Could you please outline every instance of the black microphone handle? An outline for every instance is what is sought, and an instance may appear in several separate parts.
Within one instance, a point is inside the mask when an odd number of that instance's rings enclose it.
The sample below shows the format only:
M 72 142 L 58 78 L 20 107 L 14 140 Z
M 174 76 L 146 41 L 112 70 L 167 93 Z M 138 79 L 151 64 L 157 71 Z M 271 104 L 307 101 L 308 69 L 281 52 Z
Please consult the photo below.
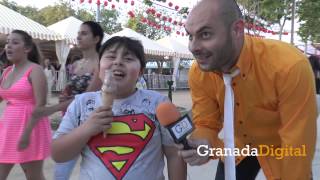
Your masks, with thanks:
M 193 148 L 188 144 L 188 142 L 186 138 L 182 138 L 184 139 L 180 142 L 183 144 L 184 148 L 183 149 L 185 150 L 189 150 Z

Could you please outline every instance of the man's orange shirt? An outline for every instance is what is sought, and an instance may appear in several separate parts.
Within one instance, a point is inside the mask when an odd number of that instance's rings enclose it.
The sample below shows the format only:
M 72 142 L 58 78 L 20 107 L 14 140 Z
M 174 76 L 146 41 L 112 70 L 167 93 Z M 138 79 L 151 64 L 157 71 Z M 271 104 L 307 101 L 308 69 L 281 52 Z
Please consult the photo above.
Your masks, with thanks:
M 308 180 L 311 173 L 311 164 L 315 149 L 316 135 L 316 122 L 317 112 L 314 79 L 311 67 L 306 57 L 296 48 L 288 44 L 273 40 L 267 40 L 250 37 L 246 37 L 240 56 L 236 65 L 240 70 L 240 75 L 234 78 L 232 82 L 234 92 L 235 106 L 235 117 L 234 121 L 235 137 L 235 143 L 238 148 L 242 148 L 246 145 L 250 145 L 250 147 L 257 147 L 260 145 L 265 145 L 277 147 L 300 147 L 305 144 L 307 157 L 288 157 L 278 160 L 273 156 L 258 156 L 259 163 L 268 179 L 295 180 Z M 197 63 L 194 63 L 189 72 L 189 82 L 193 104 L 192 110 L 194 123 L 196 128 L 192 135 L 193 138 L 205 138 L 209 140 L 214 148 L 223 147 L 222 141 L 218 138 L 218 134 L 223 125 L 224 99 L 224 83 L 221 75 L 213 72 L 205 72 L 201 71 Z M 237 164 L 245 157 L 236 157 Z

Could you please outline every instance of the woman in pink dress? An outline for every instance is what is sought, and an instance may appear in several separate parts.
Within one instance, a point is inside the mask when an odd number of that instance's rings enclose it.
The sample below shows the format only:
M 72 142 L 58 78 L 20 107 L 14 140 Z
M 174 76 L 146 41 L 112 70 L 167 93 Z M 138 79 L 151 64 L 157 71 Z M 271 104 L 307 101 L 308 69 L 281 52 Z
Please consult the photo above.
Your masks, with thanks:
M 34 111 L 46 105 L 47 88 L 46 77 L 40 63 L 40 54 L 37 47 L 33 42 L 32 37 L 25 32 L 20 30 L 14 30 L 8 37 L 5 49 L 8 59 L 13 65 L 5 69 L 0 80 L 0 101 L 6 101 L 6 106 L 0 118 L 0 179 L 6 179 L 14 164 L 20 164 L 24 172 L 27 179 L 38 180 L 43 180 L 44 176 L 42 170 L 43 160 L 50 155 L 51 133 L 49 121 L 47 117 L 43 118 L 38 118 L 32 115 Z

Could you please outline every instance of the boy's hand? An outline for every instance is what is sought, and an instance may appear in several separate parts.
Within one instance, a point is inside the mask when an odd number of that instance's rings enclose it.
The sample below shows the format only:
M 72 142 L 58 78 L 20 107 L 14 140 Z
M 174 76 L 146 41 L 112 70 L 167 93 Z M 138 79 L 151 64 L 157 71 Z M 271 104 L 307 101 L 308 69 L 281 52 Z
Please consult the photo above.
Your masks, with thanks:
M 112 109 L 113 108 L 102 106 L 98 108 L 89 116 L 89 117 L 87 121 L 84 122 L 83 127 L 86 132 L 89 136 L 93 136 L 106 130 L 110 128 L 111 128 L 112 116 L 113 116 Z
M 59 98 L 59 102 L 64 102 L 74 98 L 74 96 L 72 95 L 68 96 L 64 95 L 61 95 L 57 98 Z

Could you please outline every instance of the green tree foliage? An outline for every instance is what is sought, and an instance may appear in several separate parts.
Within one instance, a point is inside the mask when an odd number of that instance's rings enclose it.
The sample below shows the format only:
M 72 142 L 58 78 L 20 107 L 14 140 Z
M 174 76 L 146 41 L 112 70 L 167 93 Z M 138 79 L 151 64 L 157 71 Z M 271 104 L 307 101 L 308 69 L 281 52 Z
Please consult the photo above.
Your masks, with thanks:
M 249 23 L 262 26 L 264 25 L 260 24 L 259 23 L 257 20 L 257 17 L 259 13 L 259 4 L 262 2 L 255 0 L 238 0 L 237 3 L 242 5 L 241 6 L 243 7 L 242 11 L 244 19 L 247 23 Z M 255 35 L 259 35 L 260 31 L 253 27 L 251 30 Z M 247 29 L 247 30 L 249 34 L 249 29 Z
M 319 43 L 320 41 L 320 1 L 318 0 L 302 0 L 298 10 L 299 20 L 301 22 L 300 27 L 298 33 L 302 38 L 305 41 L 309 40 L 315 43 Z
M 130 18 L 127 23 L 126 26 L 127 27 L 134 30 L 135 31 L 142 34 L 150 39 L 157 40 L 162 38 L 170 34 L 171 33 L 163 30 L 164 29 L 159 29 L 152 27 L 147 24 L 141 22 L 140 20 L 143 16 L 142 13 L 138 13 L 134 18 Z M 163 60 L 157 60 L 156 58 L 155 63 L 156 61 L 158 68 L 158 72 L 156 73 L 162 74 L 163 68 Z M 147 19 L 151 21 L 155 22 L 155 17 L 150 15 L 148 15 Z
M 101 20 L 100 24 L 106 33 L 111 34 L 122 30 L 121 24 L 118 22 L 119 12 L 115 10 L 111 10 L 103 9 L 101 12 Z
M 40 10 L 34 7 L 28 6 L 20 6 L 16 3 L 11 1 L 6 0 L 2 0 L 0 3 L 21 14 L 43 25 L 47 26 L 55 23 L 68 17 L 73 16 L 83 21 L 92 20 L 94 20 L 94 16 L 85 10 L 82 9 L 74 10 L 69 2 L 60 1 L 56 4 L 52 6 L 47 6 L 41 9 Z
M 238 0 L 238 3 L 244 6 L 245 9 L 247 9 L 249 17 L 254 18 L 254 16 L 257 16 L 262 19 L 266 21 L 270 24 L 277 24 L 279 27 L 279 38 L 281 41 L 283 28 L 286 22 L 291 19 L 292 1 L 293 0 Z
M 38 22 L 39 22 L 40 18 L 38 14 L 38 9 L 34 7 L 28 6 L 25 7 L 21 6 L 20 6 L 15 2 L 10 1 L 6 0 L 2 0 L 0 3 L 1 4 L 17 12 Z
M 130 18 L 126 24 L 126 28 L 127 27 L 136 31 L 137 32 L 142 34 L 150 39 L 157 40 L 169 35 L 171 33 L 167 31 L 166 31 L 162 28 L 158 29 L 154 27 L 152 27 L 145 23 L 143 23 L 140 21 L 143 17 L 142 13 L 138 13 L 134 18 Z M 149 15 L 145 18 L 149 21 L 156 22 L 155 17 L 150 15 Z
M 70 3 L 62 1 L 59 2 L 59 3 L 52 6 L 47 6 L 39 10 L 40 21 L 43 25 L 47 26 L 55 23 L 66 18 L 71 17 L 69 16 L 74 16 L 79 19 L 83 21 L 94 20 L 94 15 L 83 9 L 79 9 L 75 10 Z
M 19 12 L 20 5 L 19 7 L 18 4 L 15 2 L 10 2 L 7 0 L 2 0 L 1 2 L 0 0 L 0 4 L 1 4 L 17 12 Z
M 80 9 L 76 11 L 74 15 L 75 17 L 83 21 L 90 21 L 95 20 L 93 15 L 91 14 L 87 11 L 83 9 Z
M 278 1 L 270 0 L 262 0 L 261 5 L 261 12 L 260 14 L 264 19 L 273 24 L 278 24 L 280 28 L 279 31 L 279 38 L 281 41 L 282 36 L 283 28 L 286 22 L 286 21 L 291 20 L 292 4 L 292 0 L 276 0 Z
M 56 4 L 52 6 L 47 6 L 41 9 L 40 8 L 39 15 L 41 18 L 41 23 L 46 26 L 53 24 L 70 16 L 75 15 L 75 10 L 72 9 L 70 4 L 69 3 L 61 2 L 58 4 Z

